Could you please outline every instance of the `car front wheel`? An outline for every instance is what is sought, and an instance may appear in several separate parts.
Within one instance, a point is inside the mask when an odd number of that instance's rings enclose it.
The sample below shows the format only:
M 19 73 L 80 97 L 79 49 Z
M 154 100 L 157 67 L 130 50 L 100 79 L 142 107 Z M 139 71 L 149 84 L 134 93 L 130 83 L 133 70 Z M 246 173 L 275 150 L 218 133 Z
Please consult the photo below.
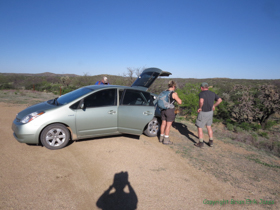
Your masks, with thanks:
M 158 133 L 160 129 L 160 124 L 157 118 L 156 117 L 152 119 L 147 125 L 144 131 L 144 134 L 150 137 L 154 137 L 157 136 Z
M 70 134 L 69 131 L 64 125 L 60 124 L 53 124 L 48 126 L 42 131 L 42 132 L 40 136 L 40 140 L 43 145 L 44 146 L 49 149 L 53 150 L 60 149 L 64 147 L 68 144 L 70 138 Z

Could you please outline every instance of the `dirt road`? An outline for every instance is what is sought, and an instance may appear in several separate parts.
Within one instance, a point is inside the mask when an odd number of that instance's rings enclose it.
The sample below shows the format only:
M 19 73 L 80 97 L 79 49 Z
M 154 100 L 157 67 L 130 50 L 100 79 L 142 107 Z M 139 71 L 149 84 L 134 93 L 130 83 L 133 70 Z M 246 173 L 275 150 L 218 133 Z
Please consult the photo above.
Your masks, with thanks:
M 185 159 L 175 152 L 171 147 L 160 144 L 157 138 L 150 138 L 143 135 L 138 138 L 134 136 L 121 136 L 95 139 L 84 141 L 75 142 L 63 149 L 54 151 L 38 146 L 31 146 L 17 142 L 13 137 L 11 127 L 12 122 L 18 112 L 27 106 L 11 105 L 0 102 L 0 181 L 0 209 L 135 209 L 174 209 L 208 209 L 211 205 L 205 203 L 213 201 L 229 200 L 225 205 L 215 204 L 212 209 L 259 209 L 261 205 L 252 205 L 230 204 L 231 199 L 244 201 L 247 196 L 245 192 L 230 185 L 219 181 L 213 176 L 195 168 Z M 179 132 L 173 129 L 172 133 L 181 136 Z M 273 209 L 277 206 L 268 206 Z

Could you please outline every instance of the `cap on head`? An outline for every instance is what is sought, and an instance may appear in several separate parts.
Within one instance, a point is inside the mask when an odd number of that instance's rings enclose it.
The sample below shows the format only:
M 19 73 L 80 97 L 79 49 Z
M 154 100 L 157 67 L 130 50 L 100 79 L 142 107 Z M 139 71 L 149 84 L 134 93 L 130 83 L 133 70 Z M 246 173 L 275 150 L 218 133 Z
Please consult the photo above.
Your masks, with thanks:
M 103 77 L 103 79 L 104 83 L 108 83 L 108 78 L 107 77 Z
M 201 87 L 206 88 L 210 87 L 209 86 L 207 82 L 203 82 L 202 84 L 201 82 Z

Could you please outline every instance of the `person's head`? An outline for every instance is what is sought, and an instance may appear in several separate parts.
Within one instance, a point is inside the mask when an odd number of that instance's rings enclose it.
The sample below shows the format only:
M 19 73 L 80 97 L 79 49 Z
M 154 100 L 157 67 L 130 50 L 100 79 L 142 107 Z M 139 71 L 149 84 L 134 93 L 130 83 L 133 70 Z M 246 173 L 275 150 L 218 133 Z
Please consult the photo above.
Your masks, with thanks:
M 168 88 L 171 89 L 169 88 L 174 88 L 175 91 L 177 85 L 175 81 L 171 80 L 170 80 L 168 84 Z
M 108 78 L 107 77 L 103 77 L 102 81 L 104 84 L 108 84 Z
M 123 171 L 119 173 L 116 173 L 114 176 L 114 178 L 113 185 L 117 192 L 118 191 L 123 191 L 123 190 L 128 183 L 128 172 L 123 172 Z
M 207 82 L 203 82 L 201 85 L 201 90 L 208 90 L 209 86 Z

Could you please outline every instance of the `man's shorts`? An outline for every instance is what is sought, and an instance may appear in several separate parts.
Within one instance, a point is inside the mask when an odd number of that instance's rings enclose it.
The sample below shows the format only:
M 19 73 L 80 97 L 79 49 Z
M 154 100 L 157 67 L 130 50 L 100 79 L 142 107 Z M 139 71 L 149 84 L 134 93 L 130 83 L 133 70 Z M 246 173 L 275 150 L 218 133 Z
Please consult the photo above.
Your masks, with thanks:
M 164 120 L 168 122 L 173 122 L 175 119 L 175 109 L 173 108 L 174 109 L 170 109 L 162 110 L 161 113 L 161 120 Z
M 203 111 L 199 112 L 197 117 L 195 125 L 200 128 L 202 128 L 206 126 L 211 126 L 211 125 L 213 121 L 213 111 L 205 112 L 201 112 Z

